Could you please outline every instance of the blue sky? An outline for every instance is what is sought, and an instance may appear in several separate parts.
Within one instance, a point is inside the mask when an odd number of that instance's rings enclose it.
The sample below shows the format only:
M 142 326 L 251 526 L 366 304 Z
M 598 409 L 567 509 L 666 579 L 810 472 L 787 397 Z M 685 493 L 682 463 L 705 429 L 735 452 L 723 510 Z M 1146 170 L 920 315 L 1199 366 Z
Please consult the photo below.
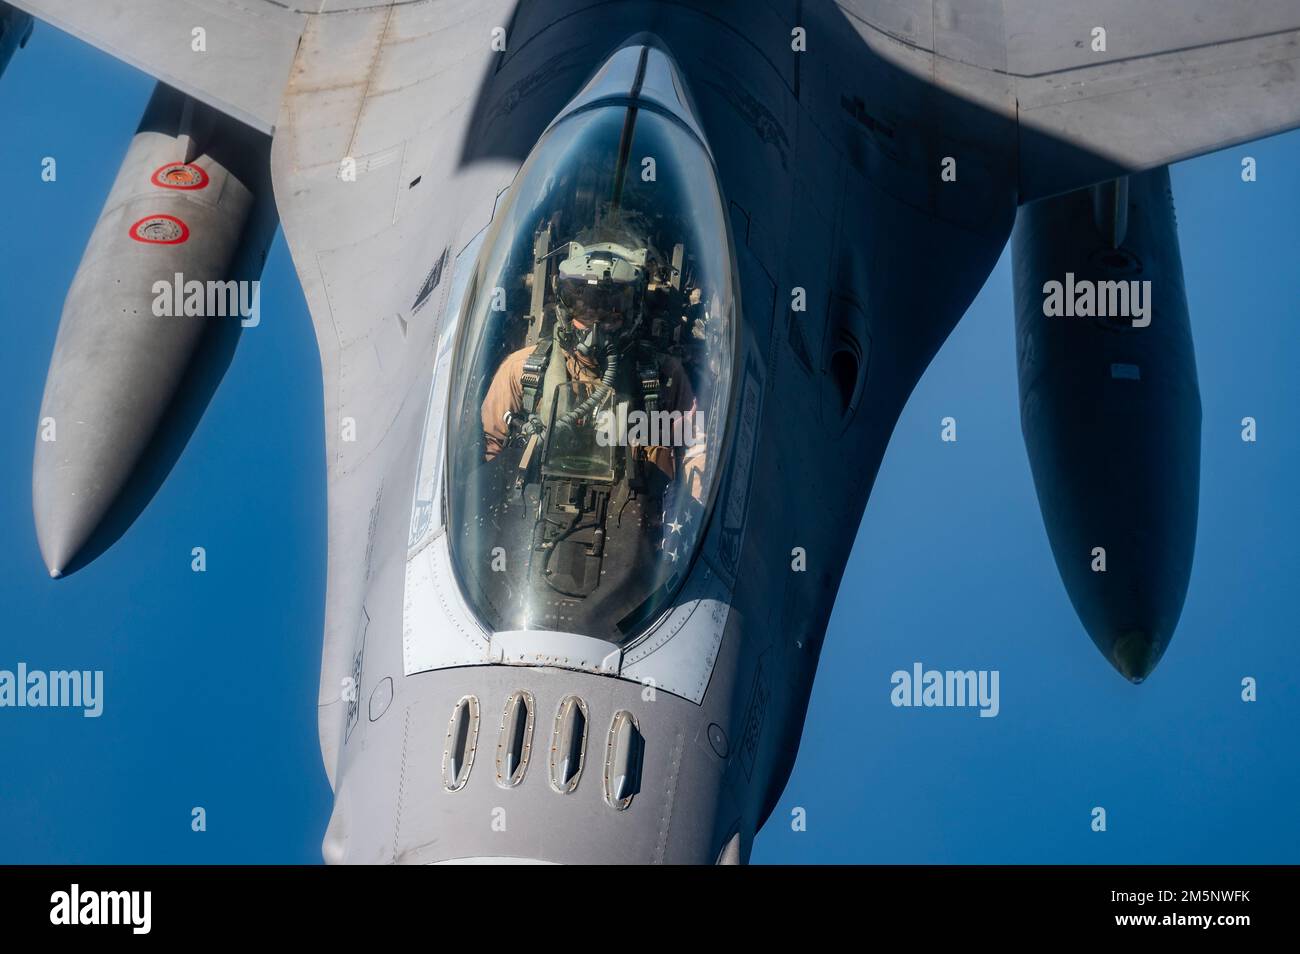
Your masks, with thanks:
M 1124 682 L 1100 656 L 1076 619 L 1050 557 L 1019 429 L 1009 262 L 1006 256 L 913 395 L 886 455 L 830 625 L 797 764 L 777 812 L 755 842 L 754 862 L 1300 863 L 1296 727 L 1300 722 L 1295 583 L 1300 569 L 1296 489 L 1300 281 L 1300 133 L 1179 164 L 1173 174 L 1204 409 L 1200 524 L 1195 565 L 1180 628 L 1154 675 L 1139 687 Z M 263 277 L 261 326 L 244 333 L 229 371 L 166 482 L 129 531 L 101 558 L 56 584 L 47 577 L 36 546 L 30 506 L 31 453 L 44 378 L 66 289 L 151 89 L 152 80 L 49 28 L 40 28 L 0 81 L 0 176 L 7 227 L 0 232 L 0 291 L 6 332 L 0 354 L 0 533 L 5 625 L 0 631 L 0 668 L 105 670 L 105 715 L 85 720 L 75 711 L 0 709 L 0 862 L 316 862 L 331 800 L 317 746 L 314 704 L 323 620 L 325 546 L 320 371 L 309 317 L 283 242 L 278 239 Z M 890 674 L 917 661 L 938 669 L 999 669 L 1002 712 L 992 720 L 963 709 L 897 709 L 889 704 Z M 958 418 L 958 443 L 939 441 L 940 418 Z M 1241 156 L 1257 157 L 1258 182 L 1240 182 Z M 1240 441 L 1240 418 L 1258 418 L 1258 443 Z M 208 572 L 190 572 L 190 547 L 207 548 Z M 58 182 L 40 181 L 41 157 L 58 159 Z M 1258 679 L 1259 701 L 1240 701 L 1242 677 Z M 1092 807 L 1107 808 L 1108 831 L 1090 830 Z M 191 832 L 192 807 L 206 808 L 208 831 Z M 807 831 L 791 831 L 792 808 L 807 811 Z

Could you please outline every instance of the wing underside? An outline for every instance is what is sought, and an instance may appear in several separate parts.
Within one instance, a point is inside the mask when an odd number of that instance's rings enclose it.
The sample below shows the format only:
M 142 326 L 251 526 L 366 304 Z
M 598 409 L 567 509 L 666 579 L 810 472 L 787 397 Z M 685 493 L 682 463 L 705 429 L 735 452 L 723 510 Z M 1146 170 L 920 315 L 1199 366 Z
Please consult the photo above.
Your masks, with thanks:
M 271 134 L 276 123 L 283 92 L 306 16 L 269 0 L 33 0 L 12 0 L 12 5 L 92 45 L 260 131 Z
M 1017 148 L 1022 202 L 1173 162 L 1300 126 L 1300 3 L 1290 0 L 947 0 L 839 0 L 846 14 L 881 34 L 955 64 L 978 69 L 1007 81 L 1020 134 Z

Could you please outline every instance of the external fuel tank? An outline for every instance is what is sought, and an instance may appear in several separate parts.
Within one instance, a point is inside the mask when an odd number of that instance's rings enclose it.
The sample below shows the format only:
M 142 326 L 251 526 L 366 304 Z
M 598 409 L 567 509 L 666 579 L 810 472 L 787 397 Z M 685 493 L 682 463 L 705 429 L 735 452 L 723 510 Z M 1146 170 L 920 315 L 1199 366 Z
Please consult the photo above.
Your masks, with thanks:
M 1079 617 L 1098 648 L 1121 674 L 1135 683 L 1144 680 L 1164 653 L 1181 613 L 1191 570 L 1197 524 L 1201 407 L 1169 173 L 1163 168 L 1029 204 L 1020 209 L 1013 235 L 1016 334 L 1022 428 L 1044 522 L 1059 572 Z

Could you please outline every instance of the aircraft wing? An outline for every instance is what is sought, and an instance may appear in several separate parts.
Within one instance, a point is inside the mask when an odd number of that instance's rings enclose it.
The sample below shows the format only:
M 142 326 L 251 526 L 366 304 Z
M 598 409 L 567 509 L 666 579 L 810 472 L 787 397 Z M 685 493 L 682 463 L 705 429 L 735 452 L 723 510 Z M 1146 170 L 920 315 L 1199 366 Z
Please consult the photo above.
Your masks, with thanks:
M 306 17 L 286 4 L 260 0 L 27 0 L 12 0 L 12 5 L 92 45 L 264 133 L 272 133 L 278 116 L 282 95 Z M 201 41 L 194 31 L 202 29 Z
M 849 0 L 839 0 L 846 13 L 882 33 L 955 64 L 976 67 L 1009 83 L 1020 131 L 1018 146 L 1022 201 L 1062 192 L 1129 172 L 1140 171 L 1300 126 L 1300 4 L 1293 0 Z

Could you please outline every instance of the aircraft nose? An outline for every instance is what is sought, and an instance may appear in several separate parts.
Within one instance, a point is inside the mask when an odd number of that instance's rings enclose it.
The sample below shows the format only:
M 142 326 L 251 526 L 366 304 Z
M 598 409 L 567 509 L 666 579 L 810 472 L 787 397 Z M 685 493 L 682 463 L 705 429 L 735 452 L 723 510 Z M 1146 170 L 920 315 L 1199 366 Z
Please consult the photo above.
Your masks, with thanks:
M 1135 684 L 1141 683 L 1155 667 L 1163 654 L 1164 648 L 1163 641 L 1151 633 L 1143 630 L 1129 630 L 1115 640 L 1109 658 L 1113 666 L 1127 679 Z

